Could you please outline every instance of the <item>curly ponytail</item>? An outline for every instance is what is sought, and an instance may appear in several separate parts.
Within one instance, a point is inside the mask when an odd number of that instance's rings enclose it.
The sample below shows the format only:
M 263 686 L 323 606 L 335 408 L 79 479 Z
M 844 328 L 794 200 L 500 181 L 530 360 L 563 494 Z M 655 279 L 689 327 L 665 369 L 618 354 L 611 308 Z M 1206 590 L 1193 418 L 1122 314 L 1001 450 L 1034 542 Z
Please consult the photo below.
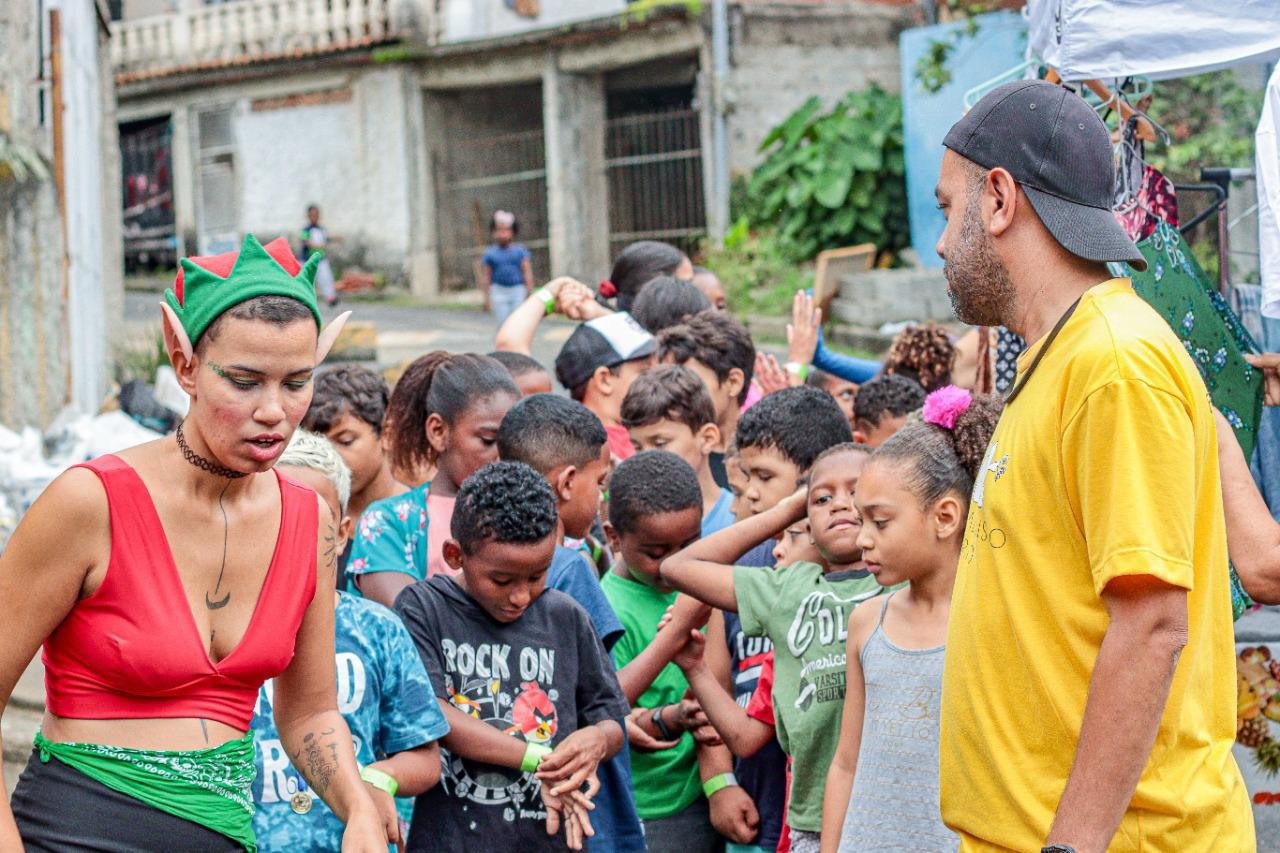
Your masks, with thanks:
M 429 414 L 436 413 L 450 425 L 475 402 L 504 391 L 518 398 L 519 393 L 507 369 L 495 359 L 474 353 L 454 354 L 442 350 L 429 353 L 418 358 L 407 367 L 395 387 L 387 406 L 383 430 L 388 440 L 388 451 L 392 465 L 399 470 L 411 470 L 436 463 L 436 453 L 427 440 L 425 427 Z
M 922 417 L 912 420 L 874 452 L 872 460 L 893 460 L 907 463 L 906 482 L 927 507 L 951 492 L 965 498 L 970 495 L 1003 406 L 1003 399 L 995 395 L 972 395 L 953 386 L 948 386 L 927 397 Z

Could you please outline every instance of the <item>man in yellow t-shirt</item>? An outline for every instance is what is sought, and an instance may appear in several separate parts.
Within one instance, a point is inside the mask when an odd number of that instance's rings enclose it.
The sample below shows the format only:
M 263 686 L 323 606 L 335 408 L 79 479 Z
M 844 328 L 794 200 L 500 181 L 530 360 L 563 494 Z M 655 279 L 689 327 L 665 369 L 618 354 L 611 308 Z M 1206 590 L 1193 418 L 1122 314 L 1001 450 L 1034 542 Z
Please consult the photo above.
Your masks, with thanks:
M 1164 321 L 1135 294 L 1127 279 L 1110 279 L 1104 261 L 1128 261 L 1142 268 L 1141 256 L 1111 214 L 1112 152 L 1102 120 L 1073 92 L 1041 81 L 1016 81 L 992 91 L 949 132 L 937 194 L 949 222 L 939 244 L 956 313 L 967 323 L 1007 326 L 1030 342 L 977 481 L 952 602 L 943 690 L 940 749 L 942 818 L 961 836 L 962 850 L 1071 851 L 1250 851 L 1257 847 L 1246 790 L 1230 750 L 1235 730 L 1235 667 L 1224 520 L 1212 404 L 1193 364 Z

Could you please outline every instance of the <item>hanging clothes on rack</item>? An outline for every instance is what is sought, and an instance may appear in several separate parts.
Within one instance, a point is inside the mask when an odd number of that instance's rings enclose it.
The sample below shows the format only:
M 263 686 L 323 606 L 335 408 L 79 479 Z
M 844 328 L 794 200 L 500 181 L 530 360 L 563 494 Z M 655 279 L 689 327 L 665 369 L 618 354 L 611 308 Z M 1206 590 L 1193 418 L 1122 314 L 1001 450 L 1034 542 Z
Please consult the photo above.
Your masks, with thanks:
M 1117 191 L 1113 211 L 1124 229 L 1136 243 L 1152 235 L 1160 221 L 1175 227 L 1179 224 L 1176 193 L 1173 183 L 1159 170 L 1145 162 L 1145 147 L 1137 135 L 1138 117 L 1134 114 L 1126 122 L 1118 148 L 1120 161 L 1117 168 Z

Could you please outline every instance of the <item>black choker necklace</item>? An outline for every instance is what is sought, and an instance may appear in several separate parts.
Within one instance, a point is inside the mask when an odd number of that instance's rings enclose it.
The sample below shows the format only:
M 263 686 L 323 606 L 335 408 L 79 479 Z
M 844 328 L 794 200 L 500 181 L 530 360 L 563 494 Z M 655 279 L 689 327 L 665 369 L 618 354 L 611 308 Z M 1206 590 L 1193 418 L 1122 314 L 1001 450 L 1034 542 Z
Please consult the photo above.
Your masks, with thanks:
M 245 476 L 245 472 L 239 472 L 225 467 L 209 460 L 195 453 L 186 442 L 183 432 L 183 425 L 181 421 L 177 428 L 176 437 L 179 448 L 185 460 L 196 467 L 216 476 L 232 479 L 237 479 Z

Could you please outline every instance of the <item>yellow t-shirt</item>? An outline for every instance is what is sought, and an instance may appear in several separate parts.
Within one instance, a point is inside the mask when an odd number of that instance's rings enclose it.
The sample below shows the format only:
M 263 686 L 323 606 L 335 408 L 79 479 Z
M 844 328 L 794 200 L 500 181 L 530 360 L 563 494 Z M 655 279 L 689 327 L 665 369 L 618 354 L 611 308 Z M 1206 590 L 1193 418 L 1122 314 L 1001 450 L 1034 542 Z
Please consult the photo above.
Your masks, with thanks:
M 952 603 L 943 686 L 940 744 L 942 818 L 962 836 L 962 850 L 1037 850 L 1044 843 L 1074 760 L 1092 669 L 1109 620 L 1100 593 L 1113 577 L 1147 574 L 1188 590 L 1189 640 L 1179 660 L 1153 751 L 1110 851 L 1229 852 L 1255 850 L 1252 816 L 1243 780 L 1232 756 L 1236 711 L 1233 629 L 1215 424 L 1206 388 L 1185 351 L 1162 318 L 1134 293 L 1128 279 L 1114 279 L 1088 290 L 1016 401 L 1003 414 L 976 483 Z M 1037 344 L 1020 358 L 1020 372 L 1035 358 Z

